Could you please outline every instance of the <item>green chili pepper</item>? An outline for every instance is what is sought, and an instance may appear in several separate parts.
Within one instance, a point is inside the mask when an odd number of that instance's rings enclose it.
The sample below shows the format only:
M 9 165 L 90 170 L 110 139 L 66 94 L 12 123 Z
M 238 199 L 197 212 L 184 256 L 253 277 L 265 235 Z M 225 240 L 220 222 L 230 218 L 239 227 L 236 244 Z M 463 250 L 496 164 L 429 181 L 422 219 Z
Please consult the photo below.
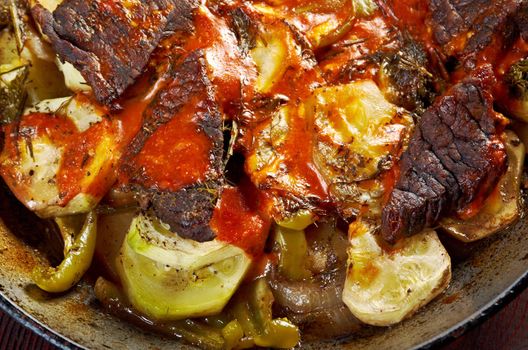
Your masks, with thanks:
M 159 322 L 149 318 L 133 309 L 124 295 L 115 284 L 100 277 L 97 281 L 94 289 L 97 298 L 110 312 L 119 317 L 135 324 L 166 335 L 181 338 L 190 343 L 206 349 L 215 350 L 248 349 L 256 346 L 278 348 L 292 348 L 298 344 L 300 337 L 298 328 L 286 319 L 272 319 L 272 311 L 273 295 L 267 283 L 263 278 L 241 288 L 223 313 L 213 317 L 167 322 Z
M 321 38 L 318 44 L 318 48 L 323 48 L 328 46 L 336 42 L 346 35 L 353 27 L 357 21 L 355 14 L 347 18 L 346 21 L 333 31 L 329 33 L 325 36 Z
M 307 244 L 304 231 L 299 231 L 277 226 L 275 229 L 275 241 L 278 245 L 280 250 L 279 255 L 279 263 L 278 265 L 280 274 L 293 281 L 296 281 L 311 277 L 311 274 L 304 264 L 306 260 L 307 248 Z
M 240 346 L 240 342 L 244 336 L 244 330 L 240 324 L 237 320 L 233 320 L 225 326 L 222 330 L 222 335 L 225 340 L 225 348 L 229 350 L 232 349 L 237 349 L 241 348 Z
M 178 334 L 189 343 L 195 344 L 201 348 L 211 350 L 221 350 L 225 349 L 225 341 L 220 330 L 204 324 L 198 320 L 186 319 L 186 320 L 171 322 L 160 325 L 161 328 L 166 328 L 161 332 L 169 334 Z
M 72 249 L 76 238 L 78 234 L 82 229 L 83 226 L 86 219 L 86 215 L 83 214 L 79 215 L 73 215 L 61 217 L 56 217 L 54 220 L 58 227 L 62 237 L 64 245 L 64 256 L 67 256 L 68 252 Z
M 33 280 L 38 287 L 48 292 L 55 293 L 65 292 L 76 284 L 80 280 L 91 264 L 96 244 L 97 216 L 95 212 L 92 212 L 87 215 L 83 226 L 61 264 L 57 268 L 49 267 L 37 267 L 33 273 Z
M 278 225 L 289 229 L 296 230 L 303 230 L 307 227 L 315 222 L 315 218 L 313 213 L 307 209 L 301 209 L 293 215 L 280 221 L 276 221 Z
M 239 291 L 236 298 L 233 303 L 231 308 L 228 312 L 235 318 L 242 328 L 245 336 L 238 348 L 243 344 L 247 347 L 252 345 L 247 341 L 251 340 L 253 344 L 257 346 L 277 348 L 292 348 L 298 344 L 300 337 L 298 328 L 286 319 L 272 319 L 272 304 L 274 300 L 272 292 L 267 283 L 264 279 L 259 279 Z
M 321 38 L 318 44 L 318 48 L 326 47 L 340 40 L 353 28 L 356 23 L 358 18 L 367 17 L 374 13 L 377 8 L 375 1 L 371 0 L 352 0 L 351 4 L 353 10 L 350 16 L 338 27 L 333 31 L 329 33 L 325 36 Z

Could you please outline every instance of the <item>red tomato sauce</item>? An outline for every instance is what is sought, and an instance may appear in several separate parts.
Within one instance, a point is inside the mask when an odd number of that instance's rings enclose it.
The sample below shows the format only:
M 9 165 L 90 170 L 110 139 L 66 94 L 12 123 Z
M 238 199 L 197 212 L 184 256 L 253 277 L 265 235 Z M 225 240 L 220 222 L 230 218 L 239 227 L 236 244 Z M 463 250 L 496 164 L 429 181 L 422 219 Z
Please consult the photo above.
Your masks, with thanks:
M 103 155 L 97 154 L 97 147 L 105 137 L 110 139 L 110 144 L 114 143 L 113 129 L 111 123 L 105 119 L 83 132 L 74 132 L 64 143 L 64 153 L 57 177 L 57 183 L 61 200 L 61 205 L 65 205 L 79 193 L 84 192 L 94 195 L 96 197 L 102 197 L 108 190 L 115 180 L 115 173 L 110 165 L 112 164 L 114 157 L 111 149 L 107 150 L 110 154 L 105 157 L 105 164 L 101 168 L 97 169 L 98 173 L 92 174 L 88 169 L 95 157 L 102 157 Z M 83 179 L 94 178 L 95 180 L 90 182 L 89 187 L 83 188 Z
M 212 146 L 211 140 L 201 129 L 193 117 L 196 111 L 193 103 L 185 106 L 172 120 L 158 128 L 146 142 L 140 153 L 134 158 L 134 162 L 142 171 L 142 184 L 149 187 L 154 187 L 164 190 L 171 190 L 175 191 L 189 185 L 206 180 L 206 175 L 210 168 L 210 153 Z
M 287 168 L 288 174 L 299 180 L 303 183 L 307 185 L 307 194 L 314 195 L 324 200 L 328 198 L 328 188 L 325 181 L 313 163 L 313 155 L 312 151 L 313 137 L 310 129 L 309 129 L 305 119 L 296 113 L 291 120 L 290 128 L 285 143 L 283 147 L 285 155 L 285 164 Z
M 243 97 L 249 99 L 251 98 L 253 89 L 249 88 L 255 82 L 257 73 L 254 65 L 248 57 L 242 57 L 238 48 L 238 43 L 237 39 L 228 25 L 225 20 L 214 15 L 204 8 L 200 8 L 196 13 L 194 22 L 198 29 L 192 37 L 187 40 L 184 50 L 188 52 L 200 49 L 203 50 L 209 71 L 210 78 L 215 88 L 217 101 L 227 115 L 228 119 L 233 118 L 233 113 L 231 104 L 238 101 Z
M 215 208 L 211 222 L 212 229 L 216 232 L 218 240 L 233 244 L 243 249 L 249 254 L 256 258 L 262 255 L 271 224 L 271 220 L 266 214 L 266 207 L 269 203 L 268 199 L 251 184 L 245 180 L 239 187 L 231 187 L 224 189 L 222 195 Z

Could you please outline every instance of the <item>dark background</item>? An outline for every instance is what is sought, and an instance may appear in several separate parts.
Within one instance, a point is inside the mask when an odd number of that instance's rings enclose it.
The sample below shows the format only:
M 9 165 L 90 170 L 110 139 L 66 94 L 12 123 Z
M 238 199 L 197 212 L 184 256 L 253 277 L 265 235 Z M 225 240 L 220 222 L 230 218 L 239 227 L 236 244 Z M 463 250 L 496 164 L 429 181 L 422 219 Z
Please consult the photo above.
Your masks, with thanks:
M 467 350 L 471 349 L 486 350 L 500 350 L 504 349 L 513 350 L 528 350 L 528 289 L 520 295 L 495 315 L 485 322 L 454 341 L 439 348 L 441 350 Z M 55 350 L 56 348 L 46 342 L 46 340 L 36 335 L 23 327 L 7 315 L 0 311 L 0 349 L 5 350 Z

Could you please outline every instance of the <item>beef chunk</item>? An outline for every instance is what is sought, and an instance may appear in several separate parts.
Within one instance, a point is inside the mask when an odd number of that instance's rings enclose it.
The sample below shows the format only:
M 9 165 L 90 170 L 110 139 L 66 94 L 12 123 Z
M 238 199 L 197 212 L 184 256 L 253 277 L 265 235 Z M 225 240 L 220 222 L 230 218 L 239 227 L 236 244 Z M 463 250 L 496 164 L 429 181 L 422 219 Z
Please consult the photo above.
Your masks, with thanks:
M 163 38 L 175 32 L 189 33 L 193 29 L 193 12 L 196 5 L 192 0 L 146 0 L 136 1 L 131 5 L 127 5 L 125 1 L 83 0 L 64 0 L 52 14 L 38 4 L 32 10 L 33 16 L 40 25 L 43 31 L 50 39 L 54 48 L 61 60 L 71 63 L 78 69 L 92 88 L 99 102 L 108 104 L 121 95 L 142 72 L 148 61 L 151 54 Z
M 442 46 L 449 45 L 454 52 L 447 52 L 456 56 L 471 54 L 480 51 L 489 45 L 492 41 L 495 35 L 502 35 L 507 32 L 511 16 L 517 11 L 520 5 L 521 0 L 429 0 L 429 5 L 432 18 L 432 27 L 435 40 Z M 470 37 L 466 39 L 467 33 L 473 33 Z
M 199 184 L 187 187 L 177 191 L 167 191 L 145 190 L 141 191 L 146 201 L 142 201 L 145 208 L 151 208 L 159 219 L 170 226 L 173 232 L 177 232 L 180 236 L 200 242 L 209 241 L 215 238 L 215 234 L 211 229 L 209 224 L 212 217 L 215 204 L 218 199 L 218 195 L 207 188 L 220 188 L 221 183 L 218 181 L 205 184 Z
M 163 79 L 170 81 L 159 92 L 143 116 L 143 127 L 130 145 L 128 156 L 137 155 L 141 150 L 146 142 L 160 126 L 165 125 L 176 117 L 181 117 L 181 112 L 185 106 L 193 105 L 200 117 L 190 119 L 196 120 L 197 125 L 214 143 L 213 151 L 214 169 L 218 169 L 221 165 L 223 134 L 221 129 L 222 119 L 215 101 L 213 88 L 208 76 L 207 64 L 202 49 L 192 52 L 175 62 L 169 76 Z
M 222 116 L 214 99 L 211 84 L 207 75 L 207 69 L 202 51 L 195 51 L 180 59 L 166 78 L 168 82 L 161 90 L 145 112 L 143 118 L 143 126 L 130 145 L 124 157 L 121 172 L 126 178 L 131 187 L 140 193 L 143 209 L 152 209 L 159 218 L 170 226 L 172 231 L 177 232 L 180 236 L 200 241 L 212 240 L 215 236 L 209 225 L 215 205 L 224 182 L 222 171 L 224 154 L 223 147 Z
M 382 214 L 382 234 L 387 241 L 394 242 L 399 238 L 417 233 L 427 227 L 434 226 L 443 215 L 464 210 L 476 199 L 489 194 L 507 168 L 507 156 L 500 136 L 503 118 L 492 110 L 493 104 L 492 98 L 479 80 L 472 78 L 453 86 L 448 92 L 426 111 L 418 123 L 407 150 L 403 153 L 400 163 L 400 177 Z

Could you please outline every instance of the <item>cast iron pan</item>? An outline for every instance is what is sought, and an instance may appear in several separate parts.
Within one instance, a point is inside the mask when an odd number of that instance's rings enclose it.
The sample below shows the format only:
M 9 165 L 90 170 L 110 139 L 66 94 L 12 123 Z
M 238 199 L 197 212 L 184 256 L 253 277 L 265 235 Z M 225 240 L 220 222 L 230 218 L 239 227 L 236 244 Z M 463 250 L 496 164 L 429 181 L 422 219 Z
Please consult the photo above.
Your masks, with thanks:
M 448 341 L 460 335 L 473 326 L 485 320 L 524 289 L 528 284 L 528 219 L 524 217 L 509 229 L 475 244 L 463 246 L 453 250 L 449 240 L 444 237 L 446 246 L 451 250 L 454 263 L 452 283 L 446 292 L 411 318 L 392 328 L 368 328 L 349 338 L 322 342 L 302 343 L 302 349 L 352 349 L 403 349 L 418 348 L 427 349 Z M 96 349 L 196 349 L 190 346 L 143 331 L 104 313 L 95 299 L 89 282 L 83 282 L 71 292 L 57 297 L 52 297 L 40 291 L 31 282 L 30 274 L 37 261 L 37 253 L 35 247 L 43 241 L 35 231 L 43 229 L 32 224 L 30 214 L 23 212 L 23 219 L 19 215 L 21 209 L 10 201 L 0 200 L 0 288 L 0 308 L 24 325 L 60 348 L 69 349 L 87 348 Z M 15 225 L 22 222 L 22 229 Z

